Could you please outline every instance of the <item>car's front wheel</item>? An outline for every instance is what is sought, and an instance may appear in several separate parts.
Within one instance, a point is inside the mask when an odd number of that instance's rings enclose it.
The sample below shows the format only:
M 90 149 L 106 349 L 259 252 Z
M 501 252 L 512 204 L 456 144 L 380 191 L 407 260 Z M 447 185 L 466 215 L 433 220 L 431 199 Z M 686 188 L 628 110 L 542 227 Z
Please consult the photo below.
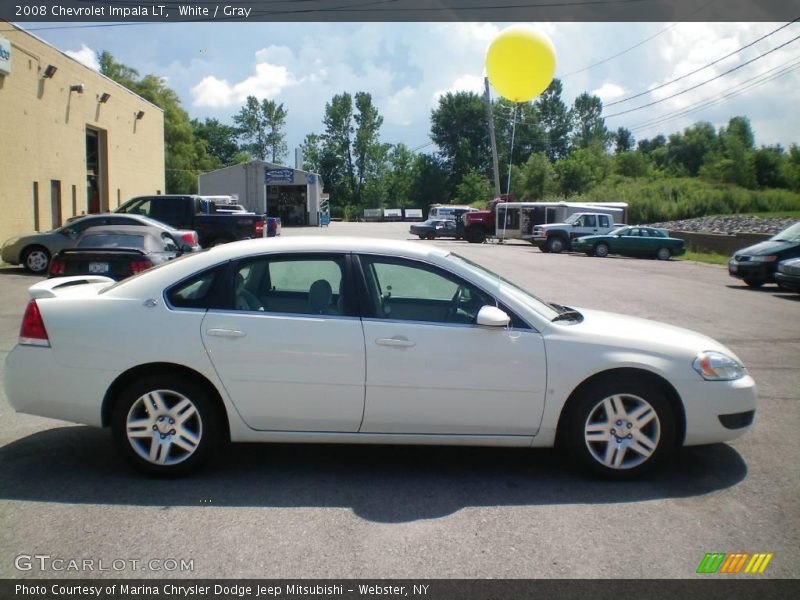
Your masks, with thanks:
M 560 253 L 564 250 L 566 245 L 563 239 L 559 236 L 550 236 L 547 241 L 546 244 L 548 252 L 553 253 Z
M 750 287 L 754 288 L 758 288 L 763 286 L 765 282 L 762 280 L 748 279 L 744 279 L 745 284 Z
M 674 449 L 676 438 L 676 423 L 672 408 L 661 390 L 655 385 L 634 379 L 614 379 L 607 380 L 586 390 L 573 400 L 565 411 L 564 441 L 573 458 L 582 465 L 597 474 L 610 479 L 632 479 L 651 469 Z
M 671 256 L 671 251 L 667 247 L 662 247 L 657 250 L 656 257 L 659 260 L 669 260 Z
M 112 429 L 115 442 L 121 453 L 136 468 L 153 476 L 180 476 L 195 470 L 208 459 L 220 440 L 220 424 L 215 418 L 217 414 L 206 389 L 192 381 L 187 381 L 164 375 L 146 377 L 131 384 L 123 391 L 114 407 L 112 415 Z
M 22 254 L 21 261 L 26 270 L 35 274 L 46 274 L 50 263 L 50 253 L 43 247 L 39 246 L 35 246 L 26 249 Z
M 599 243 L 594 246 L 594 255 L 598 257 L 604 258 L 608 256 L 609 252 L 609 248 L 607 244 L 603 243 Z

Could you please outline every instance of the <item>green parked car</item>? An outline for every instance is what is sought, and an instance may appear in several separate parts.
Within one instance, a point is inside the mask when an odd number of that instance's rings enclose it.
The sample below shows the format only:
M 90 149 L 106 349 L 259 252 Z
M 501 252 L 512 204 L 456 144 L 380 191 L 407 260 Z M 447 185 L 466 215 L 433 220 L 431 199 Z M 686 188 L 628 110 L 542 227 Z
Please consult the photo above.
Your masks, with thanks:
M 572 242 L 572 250 L 579 252 L 584 252 L 590 256 L 605 257 L 609 254 L 616 254 L 640 257 L 654 257 L 664 261 L 672 257 L 681 255 L 685 253 L 684 240 L 669 237 L 666 231 L 652 227 L 626 226 L 615 229 L 607 234 L 580 237 Z

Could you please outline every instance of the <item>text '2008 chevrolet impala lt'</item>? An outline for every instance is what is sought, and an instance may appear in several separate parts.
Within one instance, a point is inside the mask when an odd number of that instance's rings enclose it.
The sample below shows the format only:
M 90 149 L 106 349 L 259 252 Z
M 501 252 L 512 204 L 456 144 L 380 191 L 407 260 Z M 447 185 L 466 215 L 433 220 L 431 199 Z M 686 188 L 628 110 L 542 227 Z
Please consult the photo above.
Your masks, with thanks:
M 177 259 L 117 283 L 100 275 L 51 279 L 32 286 L 18 342 L 5 361 L 5 394 L 16 411 L 110 428 L 120 452 L 138 468 L 155 475 L 183 474 L 198 468 L 222 442 L 319 442 L 563 447 L 583 467 L 612 478 L 632 478 L 655 466 L 679 446 L 721 442 L 741 436 L 753 423 L 756 404 L 755 383 L 730 349 L 699 333 L 642 319 L 548 303 L 456 254 L 407 242 L 355 239 L 294 238 L 241 241 Z

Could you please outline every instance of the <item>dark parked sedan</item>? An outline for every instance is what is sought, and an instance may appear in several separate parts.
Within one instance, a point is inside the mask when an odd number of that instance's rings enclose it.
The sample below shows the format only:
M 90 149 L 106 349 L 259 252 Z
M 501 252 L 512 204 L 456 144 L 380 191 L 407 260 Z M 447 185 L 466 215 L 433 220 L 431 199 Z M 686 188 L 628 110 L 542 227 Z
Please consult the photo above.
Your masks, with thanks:
M 438 237 L 447 237 L 456 238 L 460 237 L 457 224 L 455 220 L 433 219 L 429 219 L 423 223 L 413 224 L 410 227 L 409 232 L 414 235 L 418 235 L 420 239 L 434 239 Z
M 100 275 L 119 280 L 167 261 L 184 253 L 193 251 L 193 247 L 185 243 L 181 244 L 169 233 L 157 227 L 106 226 L 89 228 L 82 234 L 74 248 L 61 250 L 51 261 L 49 273 L 50 277 L 82 275 Z
M 618 228 L 605 235 L 597 235 L 580 237 L 572 242 L 572 249 L 593 256 L 604 257 L 611 253 L 630 256 L 639 256 L 654 257 L 664 261 L 673 256 L 678 256 L 685 253 L 684 240 L 669 237 L 664 230 L 651 227 L 625 227 Z
M 793 291 L 800 292 L 800 258 L 796 258 L 783 261 L 779 263 L 775 275 L 776 281 L 781 288 Z
M 736 252 L 730 259 L 728 265 L 730 275 L 743 280 L 749 287 L 759 287 L 764 284 L 776 281 L 775 274 L 778 263 L 784 260 L 800 256 L 800 221 L 767 240 Z

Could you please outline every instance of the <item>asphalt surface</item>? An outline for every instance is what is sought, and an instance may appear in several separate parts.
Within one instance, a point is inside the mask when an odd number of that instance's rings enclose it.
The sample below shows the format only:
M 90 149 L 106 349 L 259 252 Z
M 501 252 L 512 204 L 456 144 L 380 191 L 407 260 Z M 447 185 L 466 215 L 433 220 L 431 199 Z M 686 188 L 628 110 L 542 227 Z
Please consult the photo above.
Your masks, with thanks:
M 237 445 L 209 469 L 189 479 L 164 481 L 145 479 L 129 471 L 113 451 L 108 432 L 16 413 L 0 398 L 0 577 L 221 577 L 307 578 L 311 577 L 506 578 L 691 578 L 706 552 L 774 552 L 764 577 L 798 577 L 800 566 L 800 294 L 781 293 L 773 285 L 753 291 L 728 276 L 725 268 L 689 262 L 544 254 L 522 243 L 473 245 L 454 241 L 416 242 L 450 248 L 498 272 L 544 298 L 572 306 L 603 309 L 653 319 L 701 331 L 728 345 L 744 360 L 758 384 L 760 405 L 754 430 L 733 443 L 682 449 L 671 463 L 641 481 L 622 483 L 599 482 L 575 471 L 553 450 L 297 445 Z M 0 269 L 0 360 L 14 345 L 30 285 L 38 280 L 16 268 Z M 408 239 L 407 224 L 335 224 L 325 229 L 283 230 L 285 235 L 350 235 Z M 17 570 L 14 557 L 39 554 L 56 558 L 93 560 L 94 571 Z M 193 560 L 193 571 L 135 570 L 130 560 Z

